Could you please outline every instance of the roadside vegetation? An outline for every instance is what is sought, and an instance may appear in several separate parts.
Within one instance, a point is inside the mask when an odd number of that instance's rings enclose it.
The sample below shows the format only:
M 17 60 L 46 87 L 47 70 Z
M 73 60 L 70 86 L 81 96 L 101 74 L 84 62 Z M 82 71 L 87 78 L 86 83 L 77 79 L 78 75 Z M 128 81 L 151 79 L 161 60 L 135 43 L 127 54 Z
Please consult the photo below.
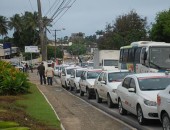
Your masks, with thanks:
M 0 62 L 1 68 L 3 68 L 3 69 L 0 69 L 0 100 L 0 129 L 7 130 L 57 130 L 61 130 L 60 126 L 60 122 L 57 118 L 54 112 L 47 102 L 46 100 L 39 91 L 37 87 L 33 84 L 29 82 L 27 74 L 25 74 L 21 71 L 17 70 L 8 63 L 1 61 Z M 19 81 L 15 78 L 20 78 L 20 84 L 18 83 Z M 11 83 L 7 81 L 11 79 Z M 2 66 L 6 66 L 4 68 Z M 10 72 L 9 74 L 8 76 L 8 72 Z M 6 78 L 3 77 L 6 76 Z

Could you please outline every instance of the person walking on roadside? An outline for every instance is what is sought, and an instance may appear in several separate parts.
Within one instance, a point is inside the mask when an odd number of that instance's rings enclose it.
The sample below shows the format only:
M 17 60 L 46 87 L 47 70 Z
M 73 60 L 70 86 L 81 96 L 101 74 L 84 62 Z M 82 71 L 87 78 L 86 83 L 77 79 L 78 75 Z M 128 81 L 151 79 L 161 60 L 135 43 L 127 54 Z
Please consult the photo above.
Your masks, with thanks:
M 38 68 L 38 72 L 40 77 L 40 83 L 42 86 L 43 83 L 46 84 L 45 71 L 45 67 L 43 62 L 38 66 L 37 70 Z
M 29 68 L 27 62 L 25 65 L 25 72 L 29 72 L 28 71 Z
M 48 68 L 46 69 L 46 73 L 47 81 L 48 85 L 52 85 L 53 81 L 54 73 L 54 69 L 52 68 L 52 64 L 48 64 Z

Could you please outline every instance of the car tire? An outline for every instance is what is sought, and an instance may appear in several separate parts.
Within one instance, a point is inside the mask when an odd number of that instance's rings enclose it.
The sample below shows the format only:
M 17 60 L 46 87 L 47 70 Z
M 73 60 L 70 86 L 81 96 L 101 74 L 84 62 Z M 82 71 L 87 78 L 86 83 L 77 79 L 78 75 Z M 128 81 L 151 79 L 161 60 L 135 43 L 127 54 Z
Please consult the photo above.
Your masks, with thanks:
M 122 115 L 126 115 L 127 114 L 127 110 L 124 109 L 122 105 L 121 99 L 118 100 L 118 105 L 119 113 Z
M 110 95 L 108 93 L 107 98 L 107 103 L 109 108 L 113 108 L 114 104 L 111 99 Z
M 170 118 L 167 113 L 164 113 L 162 116 L 162 124 L 163 130 L 169 130 L 170 128 Z
M 68 87 L 66 82 L 65 81 L 65 87 L 67 91 L 68 89 Z
M 76 88 L 76 84 L 74 84 L 74 92 L 77 93 L 78 93 L 77 86 Z
M 88 87 L 86 91 L 87 95 L 87 98 L 90 99 L 91 99 L 90 89 L 89 91 Z
M 140 105 L 138 105 L 137 108 L 137 115 L 138 123 L 141 125 L 145 124 L 146 120 L 143 115 L 143 113 L 142 109 Z
M 96 99 L 97 103 L 101 103 L 102 102 L 102 98 L 100 98 L 98 92 L 96 90 Z
M 81 90 L 81 86 L 80 88 L 80 96 L 84 96 L 84 92 Z

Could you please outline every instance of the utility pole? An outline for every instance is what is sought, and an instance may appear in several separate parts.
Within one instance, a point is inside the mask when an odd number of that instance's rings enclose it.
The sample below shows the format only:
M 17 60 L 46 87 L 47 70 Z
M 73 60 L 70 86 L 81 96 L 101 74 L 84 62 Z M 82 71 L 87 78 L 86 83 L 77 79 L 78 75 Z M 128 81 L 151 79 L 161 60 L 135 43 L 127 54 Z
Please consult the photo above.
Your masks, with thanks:
M 42 16 L 41 8 L 41 4 L 40 0 L 37 0 L 38 10 L 39 25 L 39 31 L 40 41 L 41 47 L 42 61 L 46 61 L 47 59 L 46 58 L 46 54 L 47 56 L 45 49 L 46 49 L 44 45 L 44 28 Z
M 55 62 L 56 60 L 56 31 L 58 30 L 54 30 L 55 32 Z

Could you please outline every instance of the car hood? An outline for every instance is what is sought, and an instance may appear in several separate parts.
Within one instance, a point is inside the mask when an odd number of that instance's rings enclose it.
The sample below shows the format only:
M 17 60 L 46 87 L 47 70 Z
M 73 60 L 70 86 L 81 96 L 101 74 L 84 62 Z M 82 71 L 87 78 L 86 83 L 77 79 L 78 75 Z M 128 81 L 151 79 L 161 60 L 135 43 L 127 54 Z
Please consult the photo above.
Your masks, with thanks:
M 145 99 L 152 101 L 157 101 L 157 94 L 158 94 L 160 90 L 156 91 L 142 91 L 140 95 L 141 96 Z
M 94 83 L 96 79 L 87 79 L 87 81 L 90 85 L 94 85 Z
M 118 85 L 122 84 L 120 83 L 122 82 L 109 82 L 107 85 L 112 89 L 117 89 Z

